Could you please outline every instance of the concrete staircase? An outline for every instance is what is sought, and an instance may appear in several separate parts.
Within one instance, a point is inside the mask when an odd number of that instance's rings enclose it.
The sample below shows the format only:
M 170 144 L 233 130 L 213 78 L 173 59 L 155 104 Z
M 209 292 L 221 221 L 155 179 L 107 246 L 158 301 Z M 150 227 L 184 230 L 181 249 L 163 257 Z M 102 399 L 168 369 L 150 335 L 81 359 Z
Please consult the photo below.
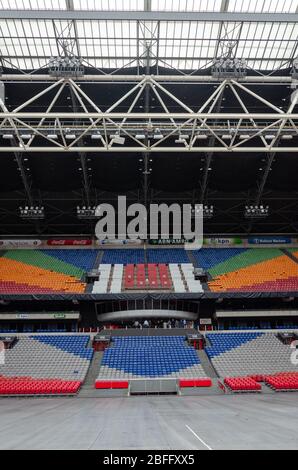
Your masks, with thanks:
M 298 260 L 291 252 L 286 249 L 281 249 L 281 251 L 294 261 L 294 262 L 298 264 Z
M 103 250 L 99 250 L 97 255 L 96 258 L 93 269 L 97 269 L 101 263 L 101 262 L 103 258 L 104 252 Z
M 91 397 L 98 397 L 98 395 L 97 391 L 94 387 L 94 384 L 97 377 L 99 373 L 99 369 L 101 364 L 101 361 L 103 356 L 103 352 L 101 351 L 94 351 L 94 353 L 92 361 L 90 366 L 84 383 L 79 392 L 78 396 L 86 398 Z
M 197 262 L 194 256 L 192 251 L 188 250 L 186 252 L 190 262 L 192 263 L 194 267 L 198 267 L 197 264 Z
M 192 388 L 185 388 L 181 389 L 179 394 L 183 396 L 195 396 L 218 395 L 222 395 L 225 393 L 218 387 L 218 376 L 214 368 L 204 350 L 196 350 L 201 364 L 204 370 L 206 375 L 212 379 L 212 387 Z
M 186 396 L 186 395 L 190 396 L 199 395 L 203 396 L 210 395 L 221 395 L 225 393 L 219 388 L 218 383 L 218 376 L 214 368 L 204 350 L 196 350 L 201 364 L 204 370 L 206 375 L 212 379 L 212 386 L 205 388 L 206 387 L 198 388 L 184 388 L 180 390 L 180 395 Z
M 218 375 L 216 371 L 204 350 L 198 350 L 197 353 L 200 360 L 202 366 L 207 376 L 211 378 L 218 378 Z

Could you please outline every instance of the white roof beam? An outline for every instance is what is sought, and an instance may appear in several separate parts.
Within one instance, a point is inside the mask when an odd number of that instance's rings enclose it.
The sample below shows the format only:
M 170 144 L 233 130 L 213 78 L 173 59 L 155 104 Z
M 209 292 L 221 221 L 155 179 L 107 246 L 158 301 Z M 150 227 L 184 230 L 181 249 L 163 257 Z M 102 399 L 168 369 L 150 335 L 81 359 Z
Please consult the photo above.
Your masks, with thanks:
M 132 21 L 200 21 L 219 22 L 217 21 L 232 22 L 288 22 L 292 23 L 298 22 L 298 13 L 256 13 L 234 12 L 184 12 L 162 11 L 110 11 L 78 10 L 0 10 L 0 19 L 20 19 L 67 20 L 106 20 L 119 21 L 121 20 Z

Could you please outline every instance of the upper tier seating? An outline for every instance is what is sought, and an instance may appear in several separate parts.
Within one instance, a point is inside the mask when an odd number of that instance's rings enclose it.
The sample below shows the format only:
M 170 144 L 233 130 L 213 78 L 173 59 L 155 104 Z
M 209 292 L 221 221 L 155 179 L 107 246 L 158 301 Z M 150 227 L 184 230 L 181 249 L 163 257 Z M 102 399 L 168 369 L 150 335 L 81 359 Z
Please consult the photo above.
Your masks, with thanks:
M 244 248 L 203 248 L 200 250 L 191 251 L 196 262 L 196 266 L 208 271 L 212 268 L 231 259 L 240 254 L 244 253 L 248 249 Z
M 156 290 L 154 289 L 171 289 L 172 283 L 170 275 L 168 266 L 164 264 L 155 264 L 151 263 L 149 264 L 139 264 L 135 265 L 131 264 L 126 265 L 124 271 L 124 289 L 139 289 L 141 290 L 146 289 Z
M 200 281 L 195 279 L 194 276 L 194 269 L 193 264 L 190 263 L 186 264 L 181 264 L 181 270 L 187 286 L 189 292 L 199 293 L 199 292 L 203 293 L 203 289 Z
M 173 248 L 163 249 L 159 248 L 157 249 L 148 249 L 146 251 L 148 263 L 161 263 L 165 264 L 174 263 L 189 263 L 189 259 L 186 250 L 178 248 Z
M 115 264 L 145 264 L 145 254 L 143 249 L 106 249 L 103 254 L 102 263 Z M 165 249 L 158 248 L 154 249 L 147 249 L 146 252 L 147 263 L 152 264 L 185 263 L 189 263 L 189 259 L 186 250 L 178 248 L 171 248 Z
M 169 268 L 173 284 L 175 292 L 182 292 L 180 293 L 186 292 L 186 288 L 184 284 L 178 264 L 170 263 L 169 266 Z
M 121 264 L 115 264 L 113 270 L 113 275 L 111 284 L 110 288 L 110 292 L 113 293 L 120 293 L 122 290 L 123 269 L 123 265 Z
M 94 249 L 60 249 L 55 248 L 55 249 L 42 250 L 42 252 L 48 255 L 78 268 L 84 272 L 84 273 L 89 271 L 95 267 L 95 263 L 98 252 L 98 250 Z
M 195 280 L 194 273 L 194 269 L 192 263 L 186 263 L 178 265 L 179 264 L 171 263 L 170 262 L 169 267 L 175 292 L 179 293 L 188 292 L 197 293 L 204 292 L 200 280 Z
M 296 259 L 297 257 L 297 262 L 298 260 L 298 249 L 296 248 L 289 248 L 288 250 Z
M 214 293 L 237 292 L 298 292 L 298 264 L 292 257 L 298 258 L 298 249 L 288 249 L 291 255 L 274 248 L 203 248 L 192 252 L 190 259 L 195 258 L 197 265 L 207 270 L 212 278 L 208 283 L 208 288 Z M 88 249 L 54 249 L 24 249 L 1 251 L 0 262 L 0 294 L 81 294 L 86 292 L 87 286 L 84 280 L 86 272 L 95 267 L 98 253 L 102 250 Z M 122 289 L 173 289 L 179 293 L 188 292 L 199 293 L 203 292 L 202 284 L 194 280 L 187 250 L 178 248 L 132 249 L 104 249 L 101 265 L 125 265 L 127 270 L 129 265 L 138 265 L 133 281 L 128 275 L 121 283 L 119 267 L 115 271 L 111 270 L 111 278 L 108 283 L 103 283 L 99 280 L 95 285 L 94 292 L 99 293 L 111 292 L 120 293 Z M 145 277 L 142 271 L 142 265 L 145 265 Z M 159 269 L 164 269 L 163 275 Z
M 100 264 L 98 269 L 99 273 L 99 280 L 94 282 L 94 283 L 92 291 L 94 293 L 102 294 L 100 293 L 107 293 L 108 289 L 108 285 L 110 280 L 110 276 L 112 267 L 110 264 Z
M 214 279 L 207 284 L 212 292 L 224 292 L 228 291 L 233 292 L 248 292 L 252 291 L 261 292 L 265 292 L 280 291 L 289 292 L 298 290 L 298 265 L 288 256 L 278 249 L 272 248 L 258 248 L 254 249 L 247 249 L 210 268 L 209 272 Z M 221 248 L 216 251 L 221 251 Z
M 6 251 L 0 258 L 0 293 L 16 294 L 47 293 L 70 293 L 79 294 L 85 292 L 86 284 L 80 280 L 85 272 L 81 267 L 69 263 L 54 256 L 55 250 L 48 254 L 49 250 L 26 250 L 21 249 Z M 91 259 L 91 254 L 89 254 L 89 262 Z M 81 250 L 73 250 L 78 253 Z
M 58 393 L 59 389 L 64 393 L 77 391 L 86 376 L 93 354 L 93 349 L 86 348 L 90 337 L 87 335 L 36 335 L 19 338 L 14 347 L 5 351 L 5 364 L 0 366 L 0 393 L 30 393 L 30 386 L 35 393 L 50 393 L 51 387 L 54 389 L 53 393 Z
M 112 264 L 124 264 L 122 265 L 130 264 L 145 263 L 144 253 L 144 249 L 107 249 L 103 251 L 103 255 L 101 263 Z
M 154 377 L 205 377 L 205 373 L 200 363 L 197 353 L 193 348 L 186 345 L 182 336 L 157 336 L 137 337 L 133 336 L 131 337 L 114 337 L 112 347 L 106 349 L 103 356 L 99 373 L 97 380 L 106 380 L 127 378 Z
M 206 347 L 206 352 L 216 370 L 221 377 L 232 376 L 236 376 L 274 374 L 278 372 L 285 372 L 297 370 L 297 366 L 293 365 L 291 361 L 291 354 L 293 350 L 288 345 L 284 345 L 273 333 L 251 332 L 244 332 L 242 333 L 210 333 L 206 335 L 212 346 Z

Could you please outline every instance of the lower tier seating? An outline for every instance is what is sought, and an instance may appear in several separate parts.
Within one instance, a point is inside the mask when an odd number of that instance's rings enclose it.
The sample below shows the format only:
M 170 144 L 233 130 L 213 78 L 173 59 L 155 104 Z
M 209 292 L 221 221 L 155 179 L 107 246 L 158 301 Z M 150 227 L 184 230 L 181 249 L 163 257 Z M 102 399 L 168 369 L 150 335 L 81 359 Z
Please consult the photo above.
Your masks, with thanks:
M 261 391 L 262 389 L 260 382 L 264 382 L 269 387 L 276 391 L 298 391 L 298 372 L 284 372 L 271 375 L 243 376 L 245 377 L 226 377 L 224 380 L 224 384 L 232 391 Z
M 131 337 L 114 337 L 112 347 L 106 349 L 103 356 L 99 373 L 97 380 L 105 380 L 137 378 L 180 377 L 184 378 L 191 377 L 189 378 L 206 377 L 205 373 L 195 349 L 186 345 L 184 336 Z
M 272 388 L 277 391 L 288 390 L 298 390 L 298 372 L 294 372 L 290 373 L 282 373 L 276 374 L 272 376 L 265 376 L 264 379 L 265 383 Z
M 3 365 L 0 365 L 0 394 L 11 394 L 15 393 L 24 394 L 73 393 L 77 391 L 85 378 L 93 355 L 93 349 L 87 348 L 89 337 L 88 335 L 33 335 L 31 336 L 19 338 L 13 348 L 5 351 L 5 361 Z
M 34 379 L 30 377 L 0 377 L 0 395 L 53 395 L 51 394 L 66 395 L 77 393 L 81 385 L 81 381 L 70 381 L 58 379 Z
M 226 385 L 233 391 L 260 391 L 261 389 L 261 385 L 253 379 L 250 377 L 228 377 L 224 379 L 225 386 Z
M 206 348 L 206 352 L 220 377 L 235 376 L 257 375 L 259 374 L 268 375 L 280 372 L 288 372 L 297 370 L 297 366 L 291 363 L 291 355 L 293 351 L 290 346 L 282 343 L 274 333 L 248 332 L 242 333 L 210 333 L 206 335 L 211 345 Z

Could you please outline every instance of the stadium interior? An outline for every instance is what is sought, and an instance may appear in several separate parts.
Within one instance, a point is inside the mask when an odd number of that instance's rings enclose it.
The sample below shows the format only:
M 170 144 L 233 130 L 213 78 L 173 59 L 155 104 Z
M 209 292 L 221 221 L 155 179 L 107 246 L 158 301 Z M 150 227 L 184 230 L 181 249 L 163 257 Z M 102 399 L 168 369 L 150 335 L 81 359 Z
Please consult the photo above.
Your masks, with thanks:
M 169 400 L 185 400 L 181 406 L 215 406 L 219 411 L 238 399 L 260 408 L 259 396 L 274 409 L 276 403 L 295 409 L 298 392 L 298 64 L 298 1 L 174 0 L 85 1 L 77 0 L 0 1 L 0 411 L 6 421 L 13 398 L 74 400 L 77 408 L 90 398 L 125 408 L 127 402 L 140 399 Z M 171 233 L 165 239 L 160 226 L 155 237 L 97 237 L 98 208 L 109 203 L 115 210 L 117 232 L 120 227 L 118 197 L 125 196 L 127 205 L 140 204 L 147 210 L 153 204 L 201 205 L 203 217 L 203 241 L 200 249 L 183 236 L 177 238 L 170 218 Z M 13 448 L 47 445 L 34 439 L 34 418 L 29 433 L 33 440 L 29 444 L 11 432 L 0 440 Z M 257 441 L 237 441 L 242 433 L 226 442 L 221 435 L 213 446 L 220 448 L 258 447 Z M 96 446 L 145 447 L 134 434 L 135 444 L 121 441 L 115 429 L 116 441 L 99 440 Z M 213 424 L 200 427 L 198 414 L 188 439 L 205 432 L 211 444 Z M 207 446 L 205 442 L 176 441 L 172 435 L 163 448 Z M 286 448 L 290 444 L 271 435 L 262 441 L 266 448 Z M 266 419 L 260 410 L 260 436 L 266 434 Z M 69 439 L 69 447 L 82 448 L 83 442 Z M 227 419 L 227 432 L 236 427 Z

